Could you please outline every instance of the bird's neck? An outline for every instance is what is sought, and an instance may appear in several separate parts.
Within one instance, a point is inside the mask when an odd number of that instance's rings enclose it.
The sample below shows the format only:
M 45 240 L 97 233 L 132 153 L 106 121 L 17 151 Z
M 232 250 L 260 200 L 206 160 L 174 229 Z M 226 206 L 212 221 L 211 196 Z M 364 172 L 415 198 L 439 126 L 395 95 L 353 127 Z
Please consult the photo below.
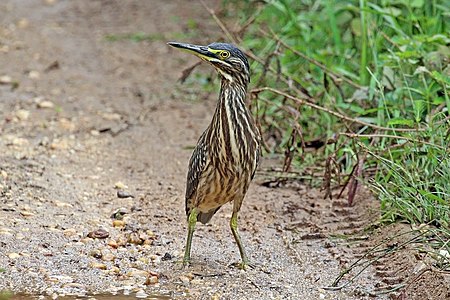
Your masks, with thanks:
M 219 156 L 233 164 L 240 162 L 246 156 L 248 151 L 256 147 L 258 132 L 250 112 L 245 103 L 247 91 L 247 84 L 238 84 L 235 82 L 222 79 L 220 94 L 215 113 L 210 127 L 208 136 L 212 147 L 216 149 L 213 153 L 218 153 Z
M 221 84 L 220 94 L 219 95 L 218 108 L 227 108 L 223 106 L 226 105 L 233 106 L 240 105 L 245 106 L 246 99 L 247 93 L 247 84 L 238 83 L 235 81 L 230 81 L 226 79 L 222 79 Z

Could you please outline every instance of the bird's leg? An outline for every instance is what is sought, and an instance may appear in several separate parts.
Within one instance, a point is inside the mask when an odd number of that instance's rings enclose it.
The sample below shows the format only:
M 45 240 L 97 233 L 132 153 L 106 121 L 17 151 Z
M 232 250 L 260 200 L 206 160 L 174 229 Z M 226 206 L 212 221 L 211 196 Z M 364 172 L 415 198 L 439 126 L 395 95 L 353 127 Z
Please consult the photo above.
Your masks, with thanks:
M 186 244 L 184 257 L 183 260 L 183 265 L 185 266 L 189 264 L 190 262 L 190 254 L 192 239 L 195 228 L 195 224 L 196 226 L 198 212 L 196 208 L 193 208 L 190 213 L 188 219 L 188 232 Z
M 234 211 L 231 218 L 230 223 L 230 227 L 236 242 L 238 246 L 242 261 L 239 265 L 240 268 L 245 270 L 247 266 L 252 266 L 250 264 L 243 245 L 238 231 L 238 223 L 237 225 L 238 217 L 238 212 Z

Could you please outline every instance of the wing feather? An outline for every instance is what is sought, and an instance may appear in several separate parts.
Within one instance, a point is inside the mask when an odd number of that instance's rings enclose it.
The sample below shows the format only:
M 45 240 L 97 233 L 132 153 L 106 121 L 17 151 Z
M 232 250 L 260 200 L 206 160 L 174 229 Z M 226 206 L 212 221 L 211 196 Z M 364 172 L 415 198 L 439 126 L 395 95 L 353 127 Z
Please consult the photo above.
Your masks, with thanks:
M 186 192 L 185 198 L 186 214 L 189 215 L 191 206 L 190 203 L 192 201 L 198 187 L 199 180 L 204 171 L 209 154 L 209 149 L 206 142 L 206 130 L 200 138 L 195 149 L 194 150 L 190 159 L 189 164 L 187 177 Z

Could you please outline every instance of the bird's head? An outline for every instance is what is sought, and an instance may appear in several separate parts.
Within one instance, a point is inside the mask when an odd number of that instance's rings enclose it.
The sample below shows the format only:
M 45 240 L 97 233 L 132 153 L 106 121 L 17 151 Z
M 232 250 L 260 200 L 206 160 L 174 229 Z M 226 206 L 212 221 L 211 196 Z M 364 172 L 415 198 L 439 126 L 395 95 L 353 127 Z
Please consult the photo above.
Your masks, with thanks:
M 173 42 L 167 43 L 172 46 L 189 52 L 208 62 L 215 67 L 224 79 L 233 82 L 238 81 L 239 83 L 247 85 L 250 80 L 249 69 L 249 64 L 246 57 L 243 52 L 233 45 L 225 43 L 214 43 L 204 46 L 183 43 Z

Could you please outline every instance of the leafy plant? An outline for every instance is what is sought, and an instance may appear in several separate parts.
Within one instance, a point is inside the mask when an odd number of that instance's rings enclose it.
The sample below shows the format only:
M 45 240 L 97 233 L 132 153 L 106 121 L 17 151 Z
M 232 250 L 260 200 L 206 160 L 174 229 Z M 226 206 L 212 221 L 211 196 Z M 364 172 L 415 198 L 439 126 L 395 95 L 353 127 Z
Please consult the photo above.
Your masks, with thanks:
M 325 180 L 329 190 L 331 180 L 348 183 L 350 204 L 359 180 L 368 177 L 382 204 L 383 220 L 392 221 L 403 219 L 413 223 L 429 223 L 448 228 L 450 223 L 449 171 L 450 99 L 448 93 L 450 87 L 449 46 L 450 4 L 445 1 L 402 0 L 356 1 L 273 0 L 269 1 L 232 1 L 224 4 L 234 6 L 227 13 L 236 12 L 242 20 L 241 27 L 226 34 L 248 49 L 247 53 L 252 59 L 253 85 L 259 88 L 253 90 L 252 106 L 264 133 L 266 151 L 270 153 L 284 153 L 287 157 L 283 171 L 293 167 L 301 170 L 322 167 Z

